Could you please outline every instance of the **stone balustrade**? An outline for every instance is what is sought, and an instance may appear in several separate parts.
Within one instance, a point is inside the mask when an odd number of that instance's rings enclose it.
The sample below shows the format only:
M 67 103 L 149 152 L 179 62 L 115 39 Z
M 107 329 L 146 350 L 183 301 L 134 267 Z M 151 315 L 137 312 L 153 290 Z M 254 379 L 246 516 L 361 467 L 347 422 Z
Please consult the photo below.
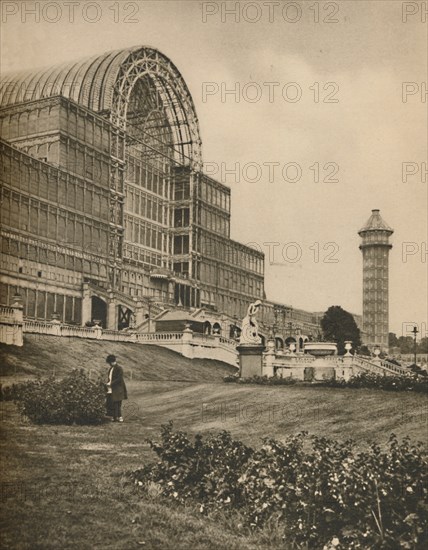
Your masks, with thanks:
M 378 358 L 369 358 L 351 354 L 348 352 L 345 356 L 331 355 L 315 356 L 315 355 L 295 353 L 294 352 L 284 353 L 275 351 L 274 342 L 268 342 L 267 350 L 264 354 L 263 359 L 262 374 L 269 377 L 274 375 L 284 377 L 291 377 L 298 380 L 314 381 L 332 378 L 343 379 L 348 380 L 351 376 L 363 371 L 386 375 L 399 375 L 408 374 L 409 371 L 405 368 Z
M 388 361 L 379 359 L 371 359 L 355 355 L 353 357 L 353 363 L 358 367 L 360 367 L 365 370 L 379 374 L 391 374 L 404 375 L 409 373 L 409 370 L 400 366 L 394 364 Z

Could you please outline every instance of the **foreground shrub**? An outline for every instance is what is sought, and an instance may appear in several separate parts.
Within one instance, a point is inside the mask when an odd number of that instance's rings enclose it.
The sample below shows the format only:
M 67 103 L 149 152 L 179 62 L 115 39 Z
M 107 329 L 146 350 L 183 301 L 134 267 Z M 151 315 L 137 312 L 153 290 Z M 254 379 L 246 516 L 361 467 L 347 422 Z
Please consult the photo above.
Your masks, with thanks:
M 160 443 L 149 441 L 150 445 L 158 456 L 160 460 L 154 468 L 150 466 L 136 471 L 131 475 L 135 481 L 154 482 L 160 486 L 162 494 L 183 502 L 189 498 L 195 499 L 203 505 L 212 501 L 227 505 L 241 505 L 242 488 L 238 486 L 238 480 L 242 467 L 248 460 L 253 451 L 242 443 L 232 439 L 230 433 L 224 431 L 204 441 L 201 435 L 196 435 L 193 442 L 182 432 L 172 432 L 172 422 L 162 427 Z
M 353 376 L 347 381 L 340 379 L 323 380 L 322 382 L 317 382 L 317 385 L 322 385 L 330 387 L 351 388 L 367 388 L 380 389 L 388 391 L 412 391 L 420 393 L 428 393 L 428 379 L 414 374 L 398 375 L 386 375 L 367 372 L 363 372 Z M 298 384 L 306 386 L 309 383 L 289 377 L 284 378 L 276 376 L 271 377 L 255 375 L 249 378 L 241 378 L 234 376 L 228 376 L 224 377 L 224 382 L 236 382 L 242 384 L 275 385 L 293 385 Z
M 226 383 L 231 383 L 238 382 L 239 380 L 239 375 L 237 374 L 231 374 L 223 377 L 223 381 Z
M 105 391 L 103 385 L 99 382 L 94 382 L 82 371 L 75 370 L 60 380 L 51 377 L 47 379 L 28 382 L 19 388 L 16 401 L 20 412 L 35 423 L 62 424 L 92 424 L 101 422 L 105 414 Z
M 328 438 L 310 437 L 305 433 L 291 436 L 283 443 L 266 438 L 261 449 L 254 450 L 231 438 L 230 433 L 222 432 L 205 440 L 198 434 L 192 442 L 182 431 L 174 433 L 170 423 L 162 428 L 161 442 L 149 442 L 160 459 L 157 463 L 131 473 L 131 480 L 148 491 L 154 491 L 180 502 L 190 501 L 198 505 L 201 512 L 214 509 L 238 509 L 255 529 L 274 521 L 280 526 L 287 544 L 304 545 L 312 549 L 414 549 L 425 548 L 428 542 L 427 493 L 427 456 L 421 444 L 412 445 L 407 437 L 400 443 L 393 434 L 385 451 L 373 444 L 368 451 L 356 452 L 352 440 L 342 443 Z
M 290 377 L 284 378 L 276 376 L 270 377 L 257 375 L 247 378 L 241 378 L 236 375 L 224 376 L 224 382 L 235 382 L 241 384 L 248 384 L 271 385 L 294 385 L 300 381 Z
M 23 389 L 27 383 L 21 383 L 15 384 L 15 383 L 10 386 L 3 387 L 0 383 L 0 401 L 16 401 L 20 399 L 20 394 L 22 393 Z
M 411 374 L 403 375 L 385 375 L 367 372 L 363 372 L 353 376 L 348 381 L 340 380 L 334 380 L 326 381 L 325 384 L 329 386 L 336 387 L 365 388 L 375 388 L 390 391 L 412 391 L 420 393 L 428 393 L 428 382 L 427 378 Z

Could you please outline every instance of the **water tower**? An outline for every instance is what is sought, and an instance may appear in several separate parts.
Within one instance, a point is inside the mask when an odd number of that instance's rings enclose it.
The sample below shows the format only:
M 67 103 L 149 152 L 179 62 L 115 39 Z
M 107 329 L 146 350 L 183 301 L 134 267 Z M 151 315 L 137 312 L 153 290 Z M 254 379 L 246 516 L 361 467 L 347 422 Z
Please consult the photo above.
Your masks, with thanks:
M 388 290 L 389 282 L 389 250 L 393 247 L 389 242 L 389 237 L 393 234 L 393 229 L 387 225 L 382 218 L 378 209 L 373 209 L 370 217 L 367 222 L 358 233 L 362 240 L 360 246 L 363 256 L 363 331 L 365 335 L 364 342 L 371 351 L 377 347 L 383 352 L 388 352 L 389 312 Z

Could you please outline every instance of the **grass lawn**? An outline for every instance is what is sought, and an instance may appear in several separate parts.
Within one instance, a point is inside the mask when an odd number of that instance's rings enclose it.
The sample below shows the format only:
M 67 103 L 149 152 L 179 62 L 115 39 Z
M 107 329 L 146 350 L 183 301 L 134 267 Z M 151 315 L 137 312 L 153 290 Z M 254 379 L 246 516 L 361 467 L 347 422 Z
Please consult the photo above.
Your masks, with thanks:
M 306 429 L 311 433 L 345 439 L 352 437 L 362 448 L 372 441 L 384 443 L 391 432 L 427 443 L 427 397 L 419 394 L 313 387 L 291 387 L 240 386 L 213 381 L 205 382 L 189 380 L 182 382 L 164 380 L 134 381 L 128 383 L 130 399 L 126 403 L 124 424 L 106 424 L 98 427 L 34 426 L 19 417 L 13 403 L 2 403 L 2 534 L 1 549 L 80 549 L 106 548 L 129 550 L 140 548 L 168 549 L 252 549 L 285 547 L 269 529 L 253 534 L 239 527 L 239 518 L 232 515 L 216 518 L 201 518 L 193 507 L 179 507 L 154 497 L 142 499 L 134 490 L 123 485 L 123 473 L 155 459 L 145 439 L 158 436 L 160 426 L 172 418 L 175 428 L 191 432 L 217 432 L 225 428 L 238 438 L 257 447 L 264 435 L 280 438 Z
M 74 368 L 83 368 L 93 377 L 106 372 L 107 367 L 105 361 L 106 355 L 115 354 L 124 368 L 127 379 L 140 380 L 150 380 L 219 381 L 227 374 L 236 372 L 235 368 L 219 361 L 204 359 L 195 359 L 191 361 L 172 351 L 158 346 L 84 339 L 49 336 L 34 334 L 25 334 L 23 348 L 0 344 L 0 375 L 5 384 L 18 377 L 32 377 L 38 375 L 62 375 Z

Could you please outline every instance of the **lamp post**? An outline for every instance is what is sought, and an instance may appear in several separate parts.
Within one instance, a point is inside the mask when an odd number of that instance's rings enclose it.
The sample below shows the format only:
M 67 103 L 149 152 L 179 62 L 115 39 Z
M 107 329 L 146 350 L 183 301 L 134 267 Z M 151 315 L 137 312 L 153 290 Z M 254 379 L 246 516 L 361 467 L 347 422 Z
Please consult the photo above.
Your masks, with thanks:
M 413 329 L 411 332 L 413 333 L 414 337 L 414 362 L 416 366 L 417 362 L 416 364 L 417 355 L 417 342 L 416 340 L 418 332 L 419 332 L 417 327 L 415 325 Z

